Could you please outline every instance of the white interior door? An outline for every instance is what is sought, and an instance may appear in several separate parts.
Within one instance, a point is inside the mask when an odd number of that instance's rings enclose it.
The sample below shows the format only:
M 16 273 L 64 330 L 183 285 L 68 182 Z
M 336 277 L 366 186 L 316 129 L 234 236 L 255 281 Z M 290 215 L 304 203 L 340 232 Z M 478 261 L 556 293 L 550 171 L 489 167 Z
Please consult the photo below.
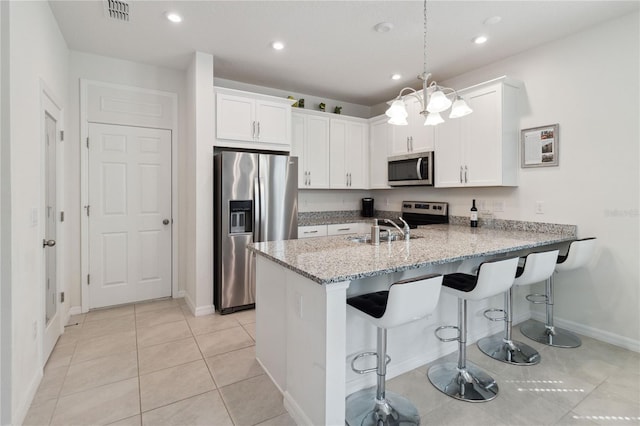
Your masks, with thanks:
M 88 206 L 89 238 L 89 309 L 170 296 L 171 292 L 171 241 L 172 237 L 171 214 L 171 131 L 167 130 L 89 123 L 89 202 Z
M 59 130 L 59 110 L 49 101 L 45 102 L 44 119 L 44 232 L 43 240 L 44 266 L 45 273 L 44 280 L 45 303 L 44 308 L 45 312 L 43 352 L 43 361 L 46 362 L 61 333 L 62 327 L 58 305 L 58 289 L 57 246 L 56 248 L 58 211 L 57 200 L 57 146 Z

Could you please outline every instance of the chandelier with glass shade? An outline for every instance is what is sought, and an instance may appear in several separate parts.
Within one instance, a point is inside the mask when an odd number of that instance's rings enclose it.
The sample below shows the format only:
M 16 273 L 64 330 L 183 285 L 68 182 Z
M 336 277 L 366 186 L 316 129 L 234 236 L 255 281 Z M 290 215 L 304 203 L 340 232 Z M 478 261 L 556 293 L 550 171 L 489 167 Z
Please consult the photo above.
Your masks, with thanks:
M 436 125 L 445 121 L 440 114 L 451 108 L 449 118 L 457 118 L 465 116 L 473 112 L 467 104 L 457 93 L 454 89 L 438 85 L 435 81 L 428 82 L 432 74 L 427 72 L 427 1 L 424 0 L 424 11 L 423 71 L 417 78 L 422 80 L 422 89 L 421 93 L 411 87 L 406 87 L 401 90 L 395 100 L 389 102 L 390 106 L 385 113 L 389 118 L 388 123 L 395 125 L 408 125 L 407 119 L 408 114 L 404 98 L 403 96 L 411 96 L 416 98 L 421 106 L 420 114 L 425 117 L 424 125 Z M 408 90 L 408 94 L 404 95 Z

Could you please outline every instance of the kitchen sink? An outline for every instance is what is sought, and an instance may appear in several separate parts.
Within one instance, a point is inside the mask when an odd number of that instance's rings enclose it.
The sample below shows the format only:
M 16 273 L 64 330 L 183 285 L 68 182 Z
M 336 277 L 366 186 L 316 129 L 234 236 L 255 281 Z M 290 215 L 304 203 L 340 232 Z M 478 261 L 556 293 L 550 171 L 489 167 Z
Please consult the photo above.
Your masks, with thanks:
M 370 235 L 365 235 L 361 236 L 352 236 L 345 238 L 349 241 L 359 243 L 371 243 L 371 239 Z M 398 234 L 392 234 L 390 237 L 391 241 L 395 241 L 404 240 L 404 237 Z M 381 236 L 380 242 L 389 242 L 389 237 L 385 236 Z M 423 237 L 419 235 L 410 235 L 410 239 L 418 239 Z

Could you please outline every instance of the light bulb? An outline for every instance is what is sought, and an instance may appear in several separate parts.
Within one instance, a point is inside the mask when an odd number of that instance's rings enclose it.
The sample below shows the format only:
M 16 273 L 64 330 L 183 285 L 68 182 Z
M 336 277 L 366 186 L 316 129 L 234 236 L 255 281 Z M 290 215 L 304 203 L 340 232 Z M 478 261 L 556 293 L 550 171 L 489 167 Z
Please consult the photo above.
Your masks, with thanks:
M 397 118 L 399 119 L 402 118 L 406 119 L 408 115 L 405 104 L 403 100 L 399 98 L 395 99 L 387 110 L 385 114 L 392 119 Z
M 448 99 L 442 91 L 438 90 L 431 94 L 429 102 L 427 106 L 427 111 L 434 113 L 438 113 L 444 111 L 450 107 L 452 103 L 450 99 Z
M 425 120 L 424 125 L 427 126 L 427 125 L 434 126 L 444 122 L 444 120 L 439 113 L 435 112 L 430 112 L 427 116 Z
M 467 115 L 472 113 L 473 111 L 463 99 L 459 95 L 453 104 L 449 118 L 459 118 Z

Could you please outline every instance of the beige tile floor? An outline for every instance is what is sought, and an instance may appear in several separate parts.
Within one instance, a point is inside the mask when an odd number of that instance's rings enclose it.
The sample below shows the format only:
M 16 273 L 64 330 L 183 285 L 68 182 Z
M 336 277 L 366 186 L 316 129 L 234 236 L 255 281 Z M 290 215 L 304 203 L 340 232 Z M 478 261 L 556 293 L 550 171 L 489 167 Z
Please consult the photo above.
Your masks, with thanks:
M 255 360 L 255 312 L 248 311 L 222 316 L 193 317 L 181 300 L 164 300 L 95 311 L 73 317 L 57 344 L 45 368 L 44 377 L 25 420 L 25 425 L 237 425 L 287 426 L 295 424 L 282 406 L 282 397 Z M 531 342 L 514 329 L 514 338 L 526 342 L 540 351 L 543 361 L 536 367 L 516 367 L 495 361 L 482 354 L 474 344 L 468 347 L 469 359 L 489 371 L 499 383 L 500 393 L 497 399 L 483 405 L 456 401 L 438 392 L 425 377 L 427 365 L 390 380 L 387 389 L 403 394 L 412 400 L 419 409 L 423 424 L 446 425 L 640 425 L 640 354 L 584 337 L 583 345 L 576 349 L 557 349 Z

